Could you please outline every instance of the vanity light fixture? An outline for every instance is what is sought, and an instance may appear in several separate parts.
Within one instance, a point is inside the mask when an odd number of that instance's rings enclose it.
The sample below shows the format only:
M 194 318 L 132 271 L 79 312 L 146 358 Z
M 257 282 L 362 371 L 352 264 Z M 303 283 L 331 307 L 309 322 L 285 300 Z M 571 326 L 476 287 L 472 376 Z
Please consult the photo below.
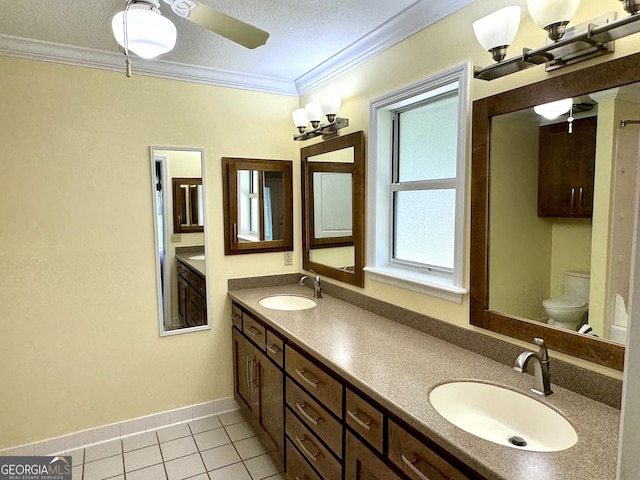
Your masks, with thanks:
M 125 9 L 114 16 L 112 20 L 112 28 L 115 39 L 125 50 L 127 56 L 129 50 L 144 59 L 152 59 L 173 49 L 176 43 L 177 33 L 175 25 L 168 19 L 162 16 L 159 9 L 160 5 L 158 0 L 127 0 Z
M 581 0 L 527 0 L 527 6 L 530 14 L 534 21 L 548 32 L 549 40 L 546 45 L 534 49 L 524 48 L 522 54 L 508 59 L 502 59 L 489 66 L 475 68 L 474 77 L 485 80 L 493 80 L 538 65 L 545 64 L 548 71 L 581 62 L 613 51 L 613 41 L 640 32 L 640 0 L 622 0 L 624 8 L 630 15 L 616 20 L 615 12 L 604 14 L 587 22 L 568 28 L 567 25 L 579 6 Z M 493 25 L 494 30 L 506 30 L 503 19 L 502 23 Z M 488 46 L 478 38 L 484 48 Z
M 507 48 L 513 41 L 517 33 L 520 24 L 521 10 L 520 6 L 509 6 L 494 12 L 493 13 L 478 20 L 473 23 L 473 30 L 478 41 L 485 49 L 491 53 L 494 60 L 498 63 L 505 58 Z
M 349 119 L 337 117 L 341 104 L 341 96 L 338 94 L 329 94 L 322 97 L 320 101 L 307 104 L 304 108 L 299 108 L 292 113 L 293 122 L 298 130 L 299 134 L 293 137 L 295 141 L 304 141 L 322 135 L 323 139 L 331 138 L 338 135 L 339 130 L 349 125 Z M 322 123 L 322 116 L 326 116 L 328 123 Z M 312 128 L 308 129 L 309 122 Z

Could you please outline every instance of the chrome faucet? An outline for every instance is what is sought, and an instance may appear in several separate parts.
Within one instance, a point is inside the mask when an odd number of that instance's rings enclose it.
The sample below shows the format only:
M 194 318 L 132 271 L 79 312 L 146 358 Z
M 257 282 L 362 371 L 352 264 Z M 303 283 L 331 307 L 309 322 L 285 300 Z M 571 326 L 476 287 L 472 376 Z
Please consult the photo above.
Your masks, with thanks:
M 310 279 L 312 282 L 314 290 L 314 298 L 322 298 L 322 290 L 320 280 L 320 276 L 315 272 L 311 270 L 314 276 L 306 275 L 301 278 L 298 285 L 305 285 L 305 280 Z
M 538 395 L 547 396 L 553 393 L 550 387 L 549 358 L 545 343 L 542 338 L 535 338 L 534 343 L 540 347 L 539 354 L 529 351 L 525 351 L 519 355 L 515 362 L 514 369 L 522 374 L 525 370 L 527 365 L 530 360 L 534 360 L 534 387 L 530 390 Z

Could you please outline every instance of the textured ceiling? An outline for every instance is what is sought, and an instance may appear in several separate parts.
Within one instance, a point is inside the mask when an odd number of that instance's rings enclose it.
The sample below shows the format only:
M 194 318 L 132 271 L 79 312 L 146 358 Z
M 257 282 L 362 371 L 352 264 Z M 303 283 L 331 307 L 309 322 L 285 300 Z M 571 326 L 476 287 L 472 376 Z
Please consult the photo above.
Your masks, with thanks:
M 167 4 L 160 0 L 162 14 L 173 21 L 178 31 L 177 45 L 173 51 L 160 57 L 153 65 L 147 63 L 148 68 L 193 66 L 201 68 L 242 75 L 250 75 L 294 83 L 321 65 L 330 65 L 335 71 L 343 64 L 351 62 L 350 56 L 384 48 L 468 4 L 475 0 L 352 0 L 333 2 L 302 0 L 199 0 L 200 2 L 271 33 L 267 44 L 254 50 L 247 49 L 175 15 Z M 0 0 L 0 54 L 18 55 L 26 47 L 39 51 L 35 58 L 48 60 L 87 54 L 92 52 L 104 55 L 92 65 L 100 67 L 114 61 L 104 59 L 116 57 L 119 66 L 121 51 L 114 38 L 110 27 L 112 17 L 125 6 L 125 0 Z M 87 49 L 52 55 L 48 49 L 44 55 L 40 50 L 61 46 Z M 144 61 L 134 61 L 134 70 L 145 65 Z M 17 48 L 16 41 L 22 42 Z

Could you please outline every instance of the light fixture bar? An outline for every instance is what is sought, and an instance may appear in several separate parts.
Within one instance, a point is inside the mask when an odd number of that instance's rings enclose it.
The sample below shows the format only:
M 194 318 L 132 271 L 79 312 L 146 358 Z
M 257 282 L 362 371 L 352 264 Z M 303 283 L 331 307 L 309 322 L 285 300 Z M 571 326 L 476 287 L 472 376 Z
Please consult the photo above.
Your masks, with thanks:
M 323 139 L 327 139 L 338 135 L 338 130 L 349 126 L 349 120 L 346 118 L 336 117 L 332 123 L 320 124 L 317 128 L 310 130 L 298 135 L 294 135 L 293 139 L 296 141 L 303 141 L 322 135 Z
M 550 69 L 558 68 L 585 60 L 591 57 L 611 52 L 606 44 L 621 38 L 640 32 L 640 15 L 632 15 L 600 25 L 589 23 L 585 31 L 566 36 L 560 40 L 536 49 L 524 49 L 521 56 L 510 58 L 489 66 L 475 69 L 473 77 L 485 80 L 493 80 L 543 63 L 552 62 Z

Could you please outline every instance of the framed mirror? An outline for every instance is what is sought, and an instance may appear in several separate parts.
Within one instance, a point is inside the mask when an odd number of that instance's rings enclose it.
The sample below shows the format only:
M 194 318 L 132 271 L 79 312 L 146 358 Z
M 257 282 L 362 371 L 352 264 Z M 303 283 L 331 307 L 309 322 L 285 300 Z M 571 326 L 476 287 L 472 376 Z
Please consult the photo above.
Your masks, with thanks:
M 621 327 L 629 294 L 629 278 L 637 189 L 638 147 L 640 143 L 640 127 L 631 125 L 622 129 L 620 120 L 640 118 L 640 72 L 640 54 L 635 54 L 479 100 L 473 103 L 471 234 L 471 324 L 529 342 L 541 336 L 551 349 L 619 370 L 623 370 L 626 330 L 617 333 L 615 327 Z M 570 110 L 554 120 L 542 120 L 532 107 L 572 98 Z M 566 310 L 583 310 L 576 322 L 569 322 Z
M 364 286 L 365 180 L 364 133 L 360 131 L 342 137 L 338 137 L 319 143 L 301 149 L 302 175 L 303 247 L 303 268 L 340 281 L 358 286 Z
M 209 328 L 207 309 L 207 278 L 205 216 L 205 192 L 202 180 L 204 172 L 204 151 L 199 148 L 152 147 L 150 148 L 154 222 L 159 318 L 159 327 L 161 336 Z
M 293 224 L 292 162 L 283 160 L 269 160 L 226 157 L 222 159 L 223 175 L 224 237 L 226 255 L 278 251 L 293 251 Z

